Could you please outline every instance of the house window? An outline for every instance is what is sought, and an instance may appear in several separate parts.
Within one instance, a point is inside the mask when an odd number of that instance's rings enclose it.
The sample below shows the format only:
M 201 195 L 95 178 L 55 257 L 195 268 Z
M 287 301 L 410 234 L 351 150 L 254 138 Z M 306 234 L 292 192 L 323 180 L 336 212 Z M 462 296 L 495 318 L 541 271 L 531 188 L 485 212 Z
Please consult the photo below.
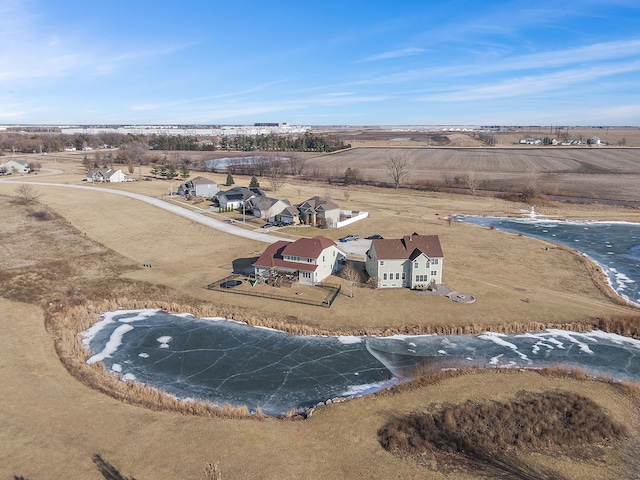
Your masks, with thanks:
M 417 269 L 419 268 L 419 264 L 418 262 L 414 262 L 414 268 Z
M 427 282 L 428 280 L 427 275 L 421 274 L 420 275 L 416 275 L 416 282 Z
M 438 275 L 437 274 L 437 271 L 431 271 L 431 275 L 434 276 Z
M 384 261 L 382 259 L 380 262 L 380 266 L 383 266 L 384 265 Z
M 325 257 L 323 254 L 322 261 L 323 262 L 325 262 Z
M 310 258 L 307 258 L 307 263 L 313 263 L 314 259 Z
M 395 279 L 398 280 L 399 280 L 399 278 L 400 274 L 398 273 L 395 274 Z
M 406 280 L 406 273 L 404 272 L 402 272 L 402 280 Z
M 433 264 L 434 265 L 438 265 L 438 259 L 432 259 L 431 261 Z
M 383 280 L 387 280 L 387 273 L 384 273 L 383 276 Z

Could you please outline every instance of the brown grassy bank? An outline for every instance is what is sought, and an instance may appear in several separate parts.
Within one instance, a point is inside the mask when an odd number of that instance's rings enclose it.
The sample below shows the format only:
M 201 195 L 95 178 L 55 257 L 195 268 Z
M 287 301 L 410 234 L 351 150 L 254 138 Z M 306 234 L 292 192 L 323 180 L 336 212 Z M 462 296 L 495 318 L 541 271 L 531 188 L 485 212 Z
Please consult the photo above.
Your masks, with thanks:
M 208 305 L 185 306 L 175 303 L 140 301 L 122 299 L 117 301 L 105 300 L 86 305 L 63 308 L 55 305 L 45 313 L 45 327 L 52 338 L 57 353 L 65 368 L 76 378 L 88 386 L 126 403 L 151 409 L 198 416 L 229 418 L 264 418 L 261 411 L 251 412 L 245 407 L 236 407 L 229 405 L 216 405 L 203 401 L 183 401 L 152 387 L 129 381 L 122 381 L 119 375 L 107 371 L 102 363 L 88 364 L 87 359 L 90 354 L 82 344 L 79 333 L 86 330 L 97 321 L 102 313 L 119 309 L 132 310 L 150 308 L 179 313 L 189 313 L 199 318 L 220 317 L 242 321 L 252 325 L 265 326 L 300 335 L 377 335 L 434 333 L 443 334 L 478 334 L 488 330 L 481 325 L 434 331 L 428 331 L 417 325 L 414 331 L 410 326 L 395 331 L 347 332 L 320 331 L 310 327 L 286 324 L 283 320 L 245 317 L 240 310 Z M 638 333 L 636 323 L 613 320 L 576 325 L 538 324 L 504 324 L 501 333 L 516 333 L 554 328 L 576 331 L 588 331 L 598 328 L 620 334 Z M 467 374 L 471 369 L 464 368 L 453 371 L 440 371 L 426 364 L 408 373 L 407 380 L 414 379 L 388 390 L 390 394 L 439 382 L 454 376 Z M 587 379 L 588 375 L 560 368 L 542 370 L 545 374 Z M 306 412 L 297 413 L 292 411 L 282 416 L 288 418 L 301 418 Z
M 416 412 L 390 422 L 378 431 L 380 444 L 387 450 L 397 455 L 412 457 L 419 461 L 425 456 L 435 458 L 450 455 L 452 464 L 457 458 L 465 469 L 475 468 L 484 471 L 510 473 L 521 472 L 527 478 L 566 478 L 561 473 L 546 469 L 542 472 L 517 458 L 517 452 L 552 451 L 556 454 L 567 454 L 587 458 L 598 448 L 612 447 L 629 435 L 626 426 L 610 418 L 596 402 L 575 392 L 548 391 L 544 392 L 523 392 L 518 393 L 515 398 L 505 402 L 480 402 L 470 400 L 462 404 L 448 404 L 439 408 L 432 406 L 428 412 Z

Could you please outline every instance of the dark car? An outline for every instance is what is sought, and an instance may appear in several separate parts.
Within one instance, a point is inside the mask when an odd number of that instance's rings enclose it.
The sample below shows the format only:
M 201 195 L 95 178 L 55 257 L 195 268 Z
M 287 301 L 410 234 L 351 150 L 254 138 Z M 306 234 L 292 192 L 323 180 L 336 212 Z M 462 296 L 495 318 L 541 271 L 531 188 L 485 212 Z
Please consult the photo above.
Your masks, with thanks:
M 382 236 L 378 234 L 373 234 L 375 235 L 371 235 L 365 238 L 368 240 L 379 239 L 383 239 L 383 237 Z
M 347 236 L 340 238 L 339 241 L 344 243 L 345 242 L 354 241 L 359 239 L 360 238 L 356 235 L 347 235 Z

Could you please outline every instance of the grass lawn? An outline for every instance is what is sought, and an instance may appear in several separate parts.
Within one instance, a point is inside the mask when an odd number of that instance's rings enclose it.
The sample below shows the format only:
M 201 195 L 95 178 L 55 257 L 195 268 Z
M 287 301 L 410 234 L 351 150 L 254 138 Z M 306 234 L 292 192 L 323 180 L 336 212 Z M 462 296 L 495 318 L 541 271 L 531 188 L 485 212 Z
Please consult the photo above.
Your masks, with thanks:
M 599 270 L 571 251 L 533 239 L 443 220 L 447 214 L 520 214 L 525 205 L 487 198 L 365 187 L 345 188 L 309 183 L 287 184 L 273 194 L 295 203 L 315 195 L 329 195 L 344 208 L 370 211 L 371 217 L 352 226 L 348 232 L 302 228 L 284 229 L 289 236 L 323 234 L 335 239 L 349 232 L 363 237 L 377 232 L 388 239 L 416 232 L 438 234 L 445 254 L 444 282 L 453 289 L 476 296 L 477 302 L 466 306 L 444 298 L 418 295 L 408 290 L 374 290 L 360 287 L 350 299 L 345 290 L 330 309 L 210 291 L 206 285 L 231 273 L 234 263 L 257 257 L 267 244 L 217 231 L 137 201 L 101 191 L 112 187 L 160 197 L 168 192 L 166 181 L 141 181 L 118 185 L 97 185 L 86 191 L 39 184 L 40 205 L 28 209 L 8 202 L 17 187 L 3 180 L 0 184 L 0 258 L 1 310 L 0 369 L 0 477 L 104 479 L 91 458 L 98 453 L 124 476 L 139 478 L 203 478 L 206 462 L 219 462 L 223 478 L 481 478 L 476 474 L 454 469 L 445 474 L 431 461 L 424 465 L 386 453 L 377 442 L 377 430 L 396 416 L 447 402 L 510 398 L 521 390 L 540 391 L 557 389 L 580 392 L 603 406 L 617 420 L 638 428 L 638 399 L 616 385 L 586 380 L 547 377 L 531 372 L 496 372 L 471 373 L 393 395 L 383 394 L 318 409 L 308 421 L 246 420 L 195 417 L 132 406 L 87 387 L 64 370 L 42 321 L 46 310 L 59 304 L 79 305 L 106 300 L 166 301 L 187 309 L 195 305 L 219 308 L 256 323 L 278 323 L 322 332 L 471 331 L 488 328 L 509 331 L 555 325 L 579 325 L 596 317 L 624 317 L 639 320 L 638 310 L 625 305 L 604 288 Z M 526 461 L 548 465 L 570 478 L 619 478 L 625 446 L 594 449 L 586 459 L 537 454 L 525 455 Z M 553 204 L 535 208 L 540 213 L 563 217 L 639 221 L 640 211 L 613 207 Z M 36 182 L 78 182 L 78 165 L 72 161 L 47 159 L 64 174 L 56 177 L 37 176 Z M 55 217 L 44 221 L 30 214 L 45 206 Z M 236 178 L 237 184 L 248 184 L 248 178 Z M 222 183 L 225 179 L 211 174 L 211 178 Z

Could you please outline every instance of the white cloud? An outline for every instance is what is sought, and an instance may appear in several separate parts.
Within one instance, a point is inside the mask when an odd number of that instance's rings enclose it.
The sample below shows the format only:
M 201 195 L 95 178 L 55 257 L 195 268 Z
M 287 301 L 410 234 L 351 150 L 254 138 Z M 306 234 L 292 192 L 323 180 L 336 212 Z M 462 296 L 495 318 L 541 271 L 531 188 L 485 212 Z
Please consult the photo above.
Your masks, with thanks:
M 423 53 L 427 50 L 420 48 L 412 48 L 407 48 L 385 52 L 367 57 L 359 61 L 362 62 L 369 62 L 409 56 L 418 55 Z
M 566 70 L 547 74 L 527 76 L 518 78 L 508 79 L 502 81 L 481 86 L 463 86 L 450 90 L 425 96 L 420 100 L 429 101 L 471 101 L 522 96 L 552 91 L 557 91 L 576 84 L 583 84 L 607 76 L 632 72 L 640 71 L 640 62 L 608 66 L 596 66 L 579 69 Z

